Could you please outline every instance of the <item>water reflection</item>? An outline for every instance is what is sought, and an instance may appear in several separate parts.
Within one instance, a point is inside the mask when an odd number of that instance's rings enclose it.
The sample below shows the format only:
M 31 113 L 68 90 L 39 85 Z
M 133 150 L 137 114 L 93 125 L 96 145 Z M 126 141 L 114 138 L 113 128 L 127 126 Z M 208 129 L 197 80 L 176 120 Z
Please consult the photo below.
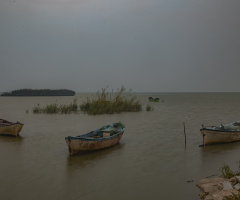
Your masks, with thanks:
M 239 158 L 240 143 L 233 143 L 199 147 L 197 146 L 203 142 L 198 129 L 199 125 L 208 123 L 219 124 L 219 122 L 234 121 L 239 115 L 238 110 L 233 108 L 239 107 L 240 101 L 240 93 L 232 104 L 232 95 L 224 94 L 225 100 L 220 100 L 219 95 L 197 94 L 170 94 L 166 102 L 154 104 L 154 110 L 150 112 L 143 111 L 139 113 L 127 113 L 97 116 L 90 116 L 81 114 L 75 115 L 43 115 L 25 114 L 26 109 L 38 104 L 45 105 L 56 101 L 56 97 L 37 98 L 11 98 L 11 102 L 4 98 L 0 98 L 2 105 L 0 109 L 1 114 L 8 113 L 7 118 L 15 117 L 26 124 L 25 129 L 21 134 L 25 137 L 12 137 L 0 136 L 0 158 L 1 162 L 0 171 L 4 172 L 1 176 L 2 187 L 1 195 L 2 199 L 25 199 L 29 200 L 33 198 L 58 200 L 69 199 L 79 199 L 90 200 L 95 199 L 104 200 L 113 195 L 117 199 L 154 199 L 160 192 L 162 199 L 169 199 L 169 193 L 172 199 L 197 199 L 199 192 L 198 188 L 193 185 L 200 179 L 218 173 L 224 162 L 235 168 L 235 163 Z M 69 154 L 64 139 L 65 135 L 73 135 L 77 132 L 86 132 L 109 122 L 121 121 L 126 123 L 126 132 L 118 145 L 107 149 L 71 156 Z M 58 103 L 72 102 L 72 97 L 57 97 Z M 183 121 L 186 121 L 187 146 L 184 148 Z M 139 96 L 144 105 L 148 103 L 148 94 Z M 232 113 L 226 105 L 231 105 Z M 11 188 L 15 188 L 13 193 Z
M 226 163 L 231 166 L 235 166 L 235 162 L 239 160 L 239 154 L 240 146 L 240 142 L 233 142 L 235 143 L 230 143 L 211 145 L 203 147 L 202 148 L 201 154 L 202 168 L 206 173 L 207 176 L 213 174 L 219 173 L 219 170 L 221 166 L 223 166 L 224 163 Z
M 20 136 L 20 135 L 16 137 L 17 136 L 5 135 L 0 135 L 0 142 L 7 143 L 21 143 L 23 141 L 24 137 Z
M 211 145 L 207 145 L 203 147 L 199 147 L 202 148 L 202 152 L 204 155 L 211 154 L 222 153 L 230 151 L 234 151 L 240 149 L 240 142 L 233 142 L 229 143 L 222 143 Z
M 114 146 L 109 148 L 108 148 L 96 151 L 86 152 L 85 152 L 72 156 L 69 155 L 67 158 L 67 164 L 70 169 L 78 168 L 81 167 L 85 167 L 98 161 L 102 159 L 115 151 L 117 151 L 123 148 L 125 144 L 119 143 Z

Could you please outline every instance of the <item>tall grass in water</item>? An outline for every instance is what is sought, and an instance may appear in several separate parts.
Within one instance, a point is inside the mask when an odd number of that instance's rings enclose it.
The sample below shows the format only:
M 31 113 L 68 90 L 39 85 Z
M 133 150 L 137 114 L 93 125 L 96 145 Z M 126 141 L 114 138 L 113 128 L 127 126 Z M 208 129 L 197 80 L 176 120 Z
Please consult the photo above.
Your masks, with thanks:
M 235 176 L 239 176 L 240 174 L 240 159 L 238 162 L 238 170 L 236 171 L 235 172 L 230 169 L 230 166 L 224 163 L 224 164 L 220 169 L 221 175 L 223 178 L 227 178 L 229 179 Z
M 137 112 L 142 110 L 142 105 L 137 101 L 135 96 L 132 97 L 130 93 L 132 91 L 126 92 L 126 88 L 122 87 L 119 92 L 115 93 L 114 92 L 108 93 L 104 87 L 101 92 L 101 93 L 98 92 L 95 99 L 90 100 L 89 98 L 80 105 L 80 110 L 90 115 L 103 114 L 109 114 L 125 112 Z
M 55 103 L 50 104 L 43 108 L 41 108 L 39 104 L 33 108 L 33 113 L 42 113 L 53 114 L 58 113 L 65 114 L 69 114 L 73 112 L 76 113 L 78 112 L 78 108 L 77 101 L 75 98 L 72 104 L 71 102 L 69 105 L 59 105 Z
M 146 111 L 153 111 L 153 107 L 150 105 L 146 105 Z
M 73 112 L 76 113 L 79 111 L 78 109 L 79 107 L 81 111 L 90 115 L 105 114 L 109 114 L 125 112 L 137 112 L 142 110 L 142 105 L 136 99 L 136 97 L 131 95 L 130 92 L 132 91 L 126 92 L 126 88 L 122 87 L 119 91 L 120 92 L 114 93 L 115 92 L 108 93 L 104 87 L 101 92 L 96 93 L 96 98 L 90 100 L 88 97 L 86 101 L 85 101 L 78 107 L 76 98 L 73 102 L 74 103 L 72 103 L 68 105 L 58 105 L 57 103 L 53 103 L 44 107 L 40 107 L 40 105 L 39 104 L 32 109 L 33 113 L 45 113 L 50 114 L 57 113 L 68 114 Z

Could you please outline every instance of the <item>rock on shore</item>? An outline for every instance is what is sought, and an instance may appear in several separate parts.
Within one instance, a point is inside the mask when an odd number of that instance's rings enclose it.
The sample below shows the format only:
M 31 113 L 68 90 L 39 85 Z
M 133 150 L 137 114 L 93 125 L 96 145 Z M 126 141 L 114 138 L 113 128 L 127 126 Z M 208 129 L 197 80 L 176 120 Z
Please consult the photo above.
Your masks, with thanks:
M 200 180 L 197 184 L 197 186 L 201 191 L 200 195 L 199 195 L 202 200 L 225 200 L 227 196 L 228 197 L 232 196 L 233 193 L 237 195 L 239 193 L 240 189 L 240 176 L 236 176 L 230 179 L 222 178 L 218 178 L 204 179 Z

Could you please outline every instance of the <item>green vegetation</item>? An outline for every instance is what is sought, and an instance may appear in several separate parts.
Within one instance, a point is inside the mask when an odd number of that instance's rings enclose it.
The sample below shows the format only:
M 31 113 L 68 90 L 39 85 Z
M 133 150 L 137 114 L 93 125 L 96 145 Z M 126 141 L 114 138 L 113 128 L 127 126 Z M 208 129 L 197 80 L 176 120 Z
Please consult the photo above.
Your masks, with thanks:
M 151 105 L 147 105 L 146 107 L 146 111 L 153 111 L 153 107 Z
M 238 170 L 234 172 L 230 169 L 230 166 L 224 163 L 224 164 L 220 169 L 221 175 L 223 178 L 227 178 L 229 179 L 235 176 L 239 176 L 240 174 L 240 159 L 238 162 Z M 228 197 L 226 197 L 226 200 L 240 200 L 240 193 L 236 194 L 232 193 L 232 195 Z
M 234 175 L 233 171 L 230 169 L 229 165 L 225 164 L 220 168 L 221 174 L 221 176 L 225 178 L 232 178 Z
M 230 179 L 231 178 L 235 176 L 239 176 L 240 174 L 240 159 L 238 162 L 238 171 L 234 172 L 231 170 L 229 165 L 225 164 L 220 168 L 221 175 L 222 177 Z
M 80 111 L 81 111 L 90 115 L 105 114 L 109 114 L 125 112 L 137 112 L 142 110 L 142 105 L 137 101 L 135 96 L 131 96 L 130 91 L 126 93 L 126 88 L 122 87 L 119 92 L 115 93 L 114 92 L 108 93 L 104 87 L 101 92 L 96 94 L 96 98 L 90 100 L 87 96 L 87 100 L 78 106 L 77 104 L 77 100 L 75 99 L 74 98 L 74 102 L 68 105 L 59 105 L 55 103 L 50 104 L 45 107 L 40 107 L 40 105 L 39 104 L 32 109 L 33 113 L 45 113 L 49 114 L 56 113 L 68 114 L 73 112 L 76 113 Z M 150 107 L 151 111 L 152 107 Z
M 94 99 L 90 100 L 89 98 L 80 105 L 80 109 L 81 111 L 90 115 L 105 114 L 109 114 L 125 112 L 137 112 L 142 110 L 142 106 L 136 99 L 136 97 L 132 97 L 130 93 L 131 92 L 126 93 L 126 89 L 122 86 L 122 87 L 119 92 L 115 93 L 114 92 L 108 93 L 104 87 L 101 92 L 100 94 L 98 91 L 96 99 Z
M 0 95 L 3 96 L 74 96 L 75 94 L 75 92 L 71 90 L 63 89 L 56 90 L 44 89 L 21 89 L 19 90 L 14 90 L 11 92 L 5 92 Z
M 41 108 L 39 104 L 32 109 L 33 113 L 44 113 L 51 114 L 58 113 L 65 114 L 76 113 L 78 112 L 78 108 L 77 101 L 75 98 L 72 104 L 71 102 L 69 105 L 58 105 L 55 103 L 50 104 L 43 108 Z
M 229 197 L 226 197 L 226 200 L 240 200 L 240 193 L 236 194 L 232 193 L 233 194 Z

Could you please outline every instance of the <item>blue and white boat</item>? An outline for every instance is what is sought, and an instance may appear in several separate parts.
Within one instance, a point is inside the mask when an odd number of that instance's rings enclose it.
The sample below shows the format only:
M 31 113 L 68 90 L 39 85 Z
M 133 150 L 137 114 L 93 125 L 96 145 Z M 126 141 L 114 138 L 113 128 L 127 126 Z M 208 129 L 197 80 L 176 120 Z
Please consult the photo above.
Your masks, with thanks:
M 217 126 L 212 126 L 208 127 L 202 126 L 202 129 L 200 129 L 203 139 L 203 145 L 218 143 L 222 143 L 231 142 L 240 141 L 240 121 L 236 121 L 225 125 Z
M 125 126 L 123 123 L 119 122 L 117 123 L 113 123 L 109 125 L 104 126 L 94 131 L 92 131 L 88 133 L 77 136 L 71 136 L 65 137 L 65 140 L 68 146 L 70 155 L 74 155 L 84 151 L 90 151 L 102 149 L 107 148 L 113 146 L 119 142 L 120 141 L 125 130 Z

